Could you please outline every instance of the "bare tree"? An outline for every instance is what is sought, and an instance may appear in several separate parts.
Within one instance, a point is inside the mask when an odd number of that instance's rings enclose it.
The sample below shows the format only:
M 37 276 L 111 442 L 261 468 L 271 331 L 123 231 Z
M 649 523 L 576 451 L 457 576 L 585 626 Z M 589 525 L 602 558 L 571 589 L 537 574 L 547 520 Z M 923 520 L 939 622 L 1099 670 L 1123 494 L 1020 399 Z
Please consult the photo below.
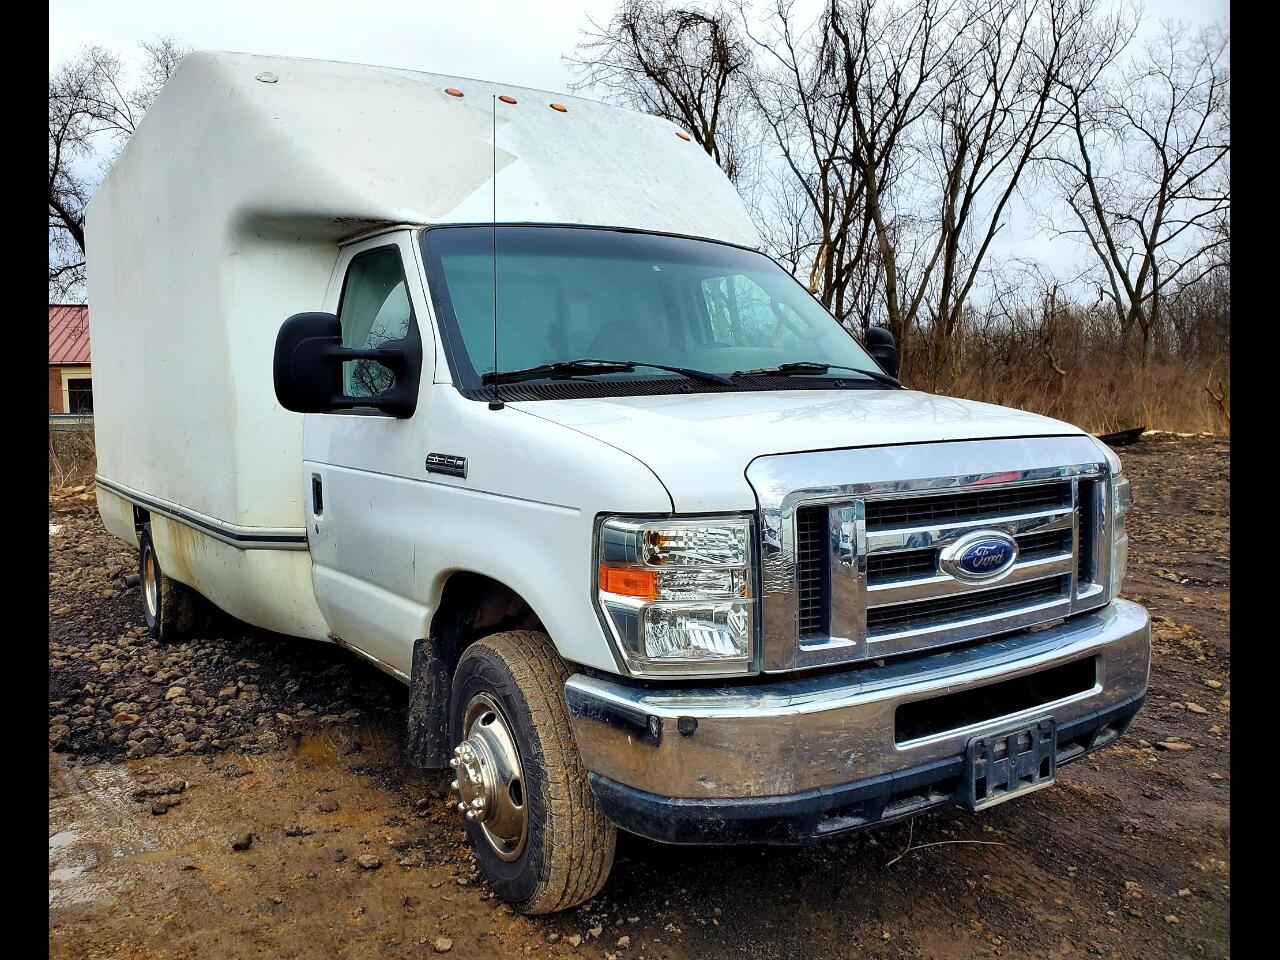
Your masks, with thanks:
M 916 281 L 915 302 L 927 299 L 936 366 L 945 354 L 997 233 L 1002 229 L 1015 192 L 1061 124 L 1064 114 L 1053 93 L 1062 82 L 1087 90 L 1128 41 L 1132 22 L 1122 13 L 1100 14 L 1098 0 L 965 0 L 955 16 L 960 28 L 941 74 L 945 88 L 933 102 L 924 126 L 931 170 L 936 172 L 937 246 Z
M 919 274 L 914 290 L 903 288 L 908 260 L 901 258 L 903 240 L 911 245 L 918 235 L 911 228 L 918 219 L 909 211 L 905 217 L 895 215 L 894 190 L 913 163 L 913 140 L 918 139 L 920 126 L 949 88 L 956 48 L 971 25 L 959 3 L 936 0 L 920 0 L 895 8 L 882 9 L 874 0 L 860 0 L 848 5 L 831 0 L 826 26 L 836 43 L 834 51 L 847 97 L 853 105 L 849 157 L 861 182 L 865 213 L 863 219 L 872 235 L 883 275 L 885 324 L 905 350 L 906 336 L 925 295 L 942 240 Z M 901 209 L 908 212 L 914 204 L 904 204 Z M 925 223 L 931 225 L 933 217 L 926 214 Z
M 1058 232 L 1081 239 L 1097 261 L 1102 292 L 1111 303 L 1126 343 L 1140 337 L 1140 358 L 1146 360 L 1165 296 L 1223 268 L 1229 255 L 1230 141 L 1228 35 L 1216 27 L 1191 34 L 1183 28 L 1166 24 L 1162 36 L 1106 85 L 1085 91 L 1067 82 L 1059 86 L 1070 124 L 1070 139 L 1056 159 L 1056 179 L 1076 225 Z
M 881 189 L 897 175 L 897 137 L 910 114 L 910 102 L 921 79 L 897 77 L 885 95 L 901 109 L 896 117 L 880 110 L 869 120 L 841 57 L 837 28 L 847 13 L 838 2 L 829 2 L 815 23 L 808 27 L 795 23 L 792 0 L 776 0 L 766 23 L 752 32 L 747 7 L 739 7 L 745 31 L 756 46 L 762 63 L 749 84 L 752 102 L 778 151 L 780 174 L 790 179 L 790 185 L 775 192 L 788 202 L 775 205 L 783 215 L 779 221 L 765 220 L 764 230 L 771 247 L 777 248 L 775 222 L 783 224 L 785 237 L 803 229 L 810 243 L 790 246 L 808 260 L 808 289 L 844 323 L 865 328 L 878 312 L 876 302 L 881 285 L 884 247 L 877 247 L 877 236 L 889 236 L 889 224 L 879 234 L 872 229 Z M 874 151 L 858 147 L 859 125 L 874 131 Z
M 850 176 L 840 165 L 841 139 L 849 122 L 850 104 L 839 97 L 830 56 L 825 56 L 821 30 L 815 39 L 792 23 L 792 0 L 776 0 L 764 38 L 752 34 L 746 8 L 740 7 L 744 30 L 766 61 L 760 70 L 749 78 L 751 99 L 781 155 L 782 170 L 772 171 L 771 208 L 763 213 L 766 241 L 805 280 L 810 291 L 835 313 L 838 296 L 835 279 L 844 263 L 843 247 L 831 253 L 838 240 L 847 236 L 847 227 L 859 204 L 849 201 Z
M 94 160 L 108 161 L 136 129 L 144 113 L 187 50 L 167 37 L 140 44 L 145 58 L 137 81 L 130 85 L 123 62 L 115 53 L 98 46 L 87 46 L 52 74 L 49 85 L 49 297 L 67 298 L 82 296 L 84 276 L 84 209 L 102 173 L 102 163 L 94 170 Z
M 749 53 L 732 18 L 719 7 L 679 6 L 663 0 L 624 0 L 610 21 L 603 27 L 589 20 L 591 29 L 584 31 L 577 56 L 566 58 L 582 77 L 572 88 L 598 87 L 625 105 L 668 119 L 684 128 L 735 183 L 741 178 L 747 145 L 743 121 L 743 81 L 750 64 Z
M 1126 40 L 1123 18 L 1098 14 L 1098 0 L 830 0 L 808 31 L 795 25 L 791 0 L 777 0 L 764 27 L 752 30 L 746 7 L 740 8 L 745 32 L 756 44 L 762 66 L 751 78 L 752 100 L 808 206 L 810 289 L 845 323 L 884 322 L 904 349 L 911 330 L 928 326 L 939 356 L 945 353 L 1020 184 L 1059 125 L 1064 111 L 1054 98 L 1055 85 L 1064 78 L 1086 90 Z M 792 218 L 784 218 L 785 233 L 792 233 Z

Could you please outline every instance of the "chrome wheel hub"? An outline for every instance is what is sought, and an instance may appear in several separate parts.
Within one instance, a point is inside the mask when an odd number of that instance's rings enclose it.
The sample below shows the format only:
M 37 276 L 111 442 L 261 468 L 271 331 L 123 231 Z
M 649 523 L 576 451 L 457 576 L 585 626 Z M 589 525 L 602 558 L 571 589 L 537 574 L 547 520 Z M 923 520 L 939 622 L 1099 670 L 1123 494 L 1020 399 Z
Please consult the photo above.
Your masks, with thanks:
M 142 572 L 142 586 L 144 602 L 148 616 L 153 620 L 156 618 L 158 610 L 158 585 L 159 577 L 154 550 L 148 550 L 145 555 Z
M 450 763 L 457 777 L 450 786 L 459 796 L 455 809 L 469 822 L 477 824 L 489 845 L 502 859 L 512 861 L 520 857 L 526 842 L 528 824 L 523 774 L 518 750 L 505 718 L 495 702 L 485 694 L 477 694 L 468 705 L 463 721 L 463 740 L 454 750 Z

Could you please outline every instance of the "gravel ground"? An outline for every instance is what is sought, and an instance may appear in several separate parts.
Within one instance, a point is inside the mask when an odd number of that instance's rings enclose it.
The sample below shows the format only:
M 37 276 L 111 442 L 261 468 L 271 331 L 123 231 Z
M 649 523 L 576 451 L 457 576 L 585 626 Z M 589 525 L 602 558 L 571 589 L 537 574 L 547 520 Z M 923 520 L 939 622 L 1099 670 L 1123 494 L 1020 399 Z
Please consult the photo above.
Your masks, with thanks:
M 50 503 L 50 747 L 79 759 L 118 762 L 161 754 L 175 756 L 231 750 L 249 754 L 276 748 L 305 728 L 352 721 L 366 711 L 382 713 L 404 708 L 403 687 L 338 648 L 261 632 L 213 611 L 207 634 L 179 644 L 162 644 L 148 636 L 142 621 L 138 588 L 124 586 L 126 575 L 137 573 L 134 551 L 101 528 L 93 501 L 77 491 Z
M 715 957 L 1227 957 L 1229 914 L 1229 446 L 1224 440 L 1160 438 L 1121 451 L 1135 491 L 1128 596 L 1148 604 L 1154 619 L 1154 655 L 1148 703 L 1122 742 L 1063 771 L 1056 787 L 976 815 L 945 809 L 903 824 L 807 848 L 674 849 L 623 835 L 611 882 L 594 902 L 562 916 L 530 919 L 513 914 L 487 892 L 447 806 L 444 775 L 409 771 L 402 762 L 405 689 L 340 649 L 268 635 L 220 618 L 188 644 L 157 646 L 141 628 L 138 591 L 123 584 L 136 565 L 131 549 L 107 536 L 83 491 L 50 498 L 50 954 L 56 957 L 418 957 L 426 955 L 652 958 Z

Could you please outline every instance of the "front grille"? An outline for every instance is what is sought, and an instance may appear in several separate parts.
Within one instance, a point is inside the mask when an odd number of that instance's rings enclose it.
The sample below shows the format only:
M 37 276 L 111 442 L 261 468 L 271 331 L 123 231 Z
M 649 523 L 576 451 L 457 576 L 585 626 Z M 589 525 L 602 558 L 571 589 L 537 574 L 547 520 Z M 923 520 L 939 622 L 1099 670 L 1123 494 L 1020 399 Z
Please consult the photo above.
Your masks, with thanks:
M 1070 481 L 1021 487 L 1001 488 L 958 494 L 934 495 L 888 500 L 869 500 L 866 504 L 866 526 L 869 531 L 929 526 L 945 523 L 963 522 L 1035 512 L 1071 505 L 1072 487 Z
M 1097 497 L 1102 485 L 1097 480 L 1080 481 L 1078 491 L 1079 513 L 1079 536 L 1080 542 L 1077 557 L 1077 581 L 1080 589 L 1095 581 L 1097 564 L 1095 555 L 1096 533 L 1096 524 L 1098 520 L 1098 510 Z
M 1071 553 L 1071 530 L 1063 530 L 1044 533 L 1023 535 L 1016 538 L 1018 543 L 1020 560 L 1033 560 L 1065 553 Z
M 938 599 L 919 601 L 869 609 L 867 618 L 868 632 L 874 638 L 875 634 L 895 633 L 921 626 L 935 627 L 980 616 L 985 617 L 996 616 L 1064 596 L 1069 588 L 1070 577 L 1061 576 L 1053 578 Z
M 1018 483 L 941 493 L 870 498 L 864 501 L 867 558 L 866 601 L 867 656 L 877 657 L 908 653 L 951 643 L 966 642 L 1051 620 L 1069 613 L 1075 564 L 1075 480 L 1056 480 L 1037 483 Z M 1013 536 L 1019 547 L 1014 565 L 994 582 L 959 580 L 941 568 L 942 550 L 968 534 L 985 530 L 998 530 Z
M 823 635 L 826 631 L 827 537 L 827 509 L 820 507 L 807 507 L 797 510 L 796 562 L 799 607 L 798 612 L 799 637 L 805 638 Z
M 1002 487 L 961 488 L 949 493 L 875 495 L 847 502 L 800 506 L 795 513 L 798 639 L 814 650 L 835 632 L 842 638 L 861 635 L 865 626 L 864 656 L 871 659 L 912 653 L 935 647 L 972 641 L 1044 623 L 1105 602 L 1104 592 L 1091 584 L 1076 585 L 1095 570 L 1103 530 L 1092 520 L 1106 480 L 1088 476 L 1076 479 L 1010 483 Z M 943 570 L 942 552 L 967 534 L 995 530 L 1013 536 L 1019 548 L 1014 564 L 996 580 L 972 582 Z M 831 569 L 832 537 L 839 526 L 843 539 L 839 549 L 848 549 L 849 528 L 860 515 L 864 521 L 856 533 L 859 569 Z M 843 595 L 833 603 L 832 589 L 861 591 L 855 604 Z
M 936 575 L 938 571 L 938 548 L 930 548 L 872 555 L 868 558 L 867 571 L 868 584 L 875 585 Z M 1043 532 L 1016 536 L 1019 548 L 1019 560 L 1035 560 L 1071 552 L 1071 530 Z
M 876 584 L 924 576 L 932 576 L 937 570 L 937 550 L 933 548 L 872 556 L 868 558 L 867 574 L 869 583 Z

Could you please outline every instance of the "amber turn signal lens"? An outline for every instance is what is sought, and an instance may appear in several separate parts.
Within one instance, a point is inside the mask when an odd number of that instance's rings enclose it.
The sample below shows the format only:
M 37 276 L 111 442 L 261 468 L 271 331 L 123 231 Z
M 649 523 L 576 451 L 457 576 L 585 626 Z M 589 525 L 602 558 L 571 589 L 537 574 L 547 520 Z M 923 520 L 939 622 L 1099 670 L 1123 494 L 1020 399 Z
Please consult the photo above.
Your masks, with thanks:
M 602 565 L 599 569 L 599 584 L 602 591 L 614 594 L 652 600 L 657 598 L 657 571 L 611 567 Z
M 458 89 L 453 87 L 445 88 L 445 93 L 451 96 L 456 97 L 463 97 L 464 95 L 462 91 Z

